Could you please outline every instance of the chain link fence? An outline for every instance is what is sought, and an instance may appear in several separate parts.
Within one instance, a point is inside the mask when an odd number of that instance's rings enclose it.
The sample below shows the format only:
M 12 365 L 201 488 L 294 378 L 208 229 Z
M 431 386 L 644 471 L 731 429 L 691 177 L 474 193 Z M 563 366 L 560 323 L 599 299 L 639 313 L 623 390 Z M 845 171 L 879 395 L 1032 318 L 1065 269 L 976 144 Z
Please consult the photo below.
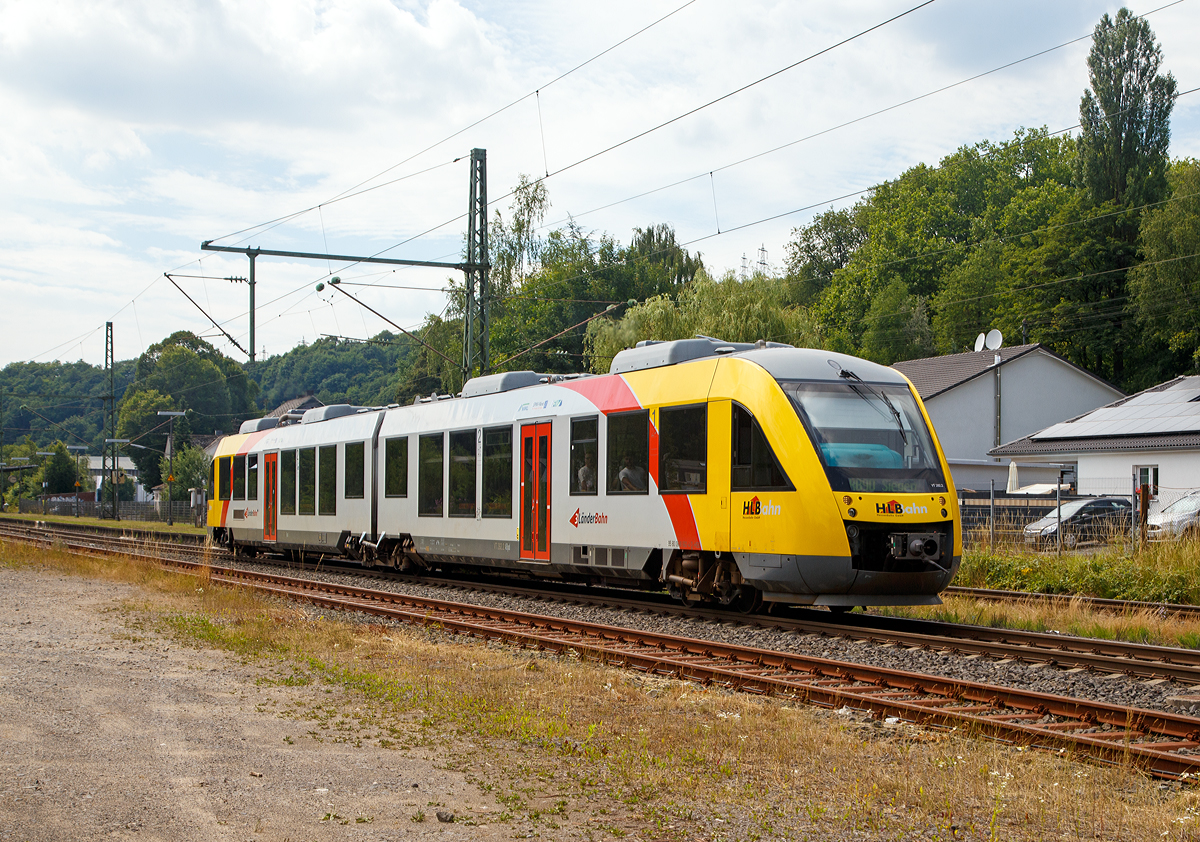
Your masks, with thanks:
M 192 507 L 188 501 L 162 502 L 133 502 L 123 501 L 118 504 L 120 520 L 155 522 L 169 522 L 203 526 L 205 513 L 202 507 Z M 74 516 L 105 519 L 113 519 L 112 501 L 96 502 L 92 501 L 22 499 L 17 502 L 20 514 Z
M 1141 527 L 1138 494 L 1132 477 L 1117 478 L 1081 478 L 1073 491 L 1064 485 L 1059 495 L 1055 494 L 1052 483 L 1048 494 L 1010 493 L 999 489 L 993 492 L 960 492 L 959 501 L 963 524 L 964 546 L 992 545 L 1049 546 L 1057 547 L 1058 507 L 1061 501 L 1063 538 L 1068 547 L 1138 539 Z M 1200 492 L 1197 487 L 1175 488 L 1157 485 L 1149 488 L 1151 495 L 1147 515 L 1147 521 L 1185 498 L 1193 498 Z M 1053 528 L 1047 530 L 1048 522 L 1035 531 L 1030 527 L 1046 518 L 1054 521 Z

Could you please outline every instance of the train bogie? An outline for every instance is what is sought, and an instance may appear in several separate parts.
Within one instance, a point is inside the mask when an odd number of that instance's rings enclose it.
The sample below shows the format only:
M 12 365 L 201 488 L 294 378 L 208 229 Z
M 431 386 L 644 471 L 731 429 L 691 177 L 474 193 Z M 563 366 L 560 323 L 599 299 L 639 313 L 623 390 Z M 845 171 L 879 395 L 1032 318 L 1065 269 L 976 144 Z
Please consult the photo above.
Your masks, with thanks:
M 215 538 L 238 547 L 340 556 L 401 568 L 481 569 L 669 590 L 681 599 L 752 607 L 761 601 L 838 606 L 937 603 L 961 556 L 960 522 L 948 468 L 918 397 L 900 373 L 853 357 L 803 349 L 726 344 L 700 339 L 645 345 L 617 356 L 610 375 L 565 377 L 516 372 L 474 379 L 459 397 L 430 397 L 411 406 L 378 408 L 324 407 L 273 427 L 265 420 L 247 422 L 240 434 L 223 439 L 217 452 L 209 520 Z

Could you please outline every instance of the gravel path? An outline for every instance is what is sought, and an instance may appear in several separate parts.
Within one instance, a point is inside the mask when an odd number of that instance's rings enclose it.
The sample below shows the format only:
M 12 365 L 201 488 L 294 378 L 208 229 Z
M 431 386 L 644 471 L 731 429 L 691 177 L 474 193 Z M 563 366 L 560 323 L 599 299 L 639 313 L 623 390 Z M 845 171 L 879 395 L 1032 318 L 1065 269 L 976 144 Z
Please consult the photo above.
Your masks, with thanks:
M 181 647 L 154 632 L 129 628 L 119 607 L 141 593 L 135 587 L 73 577 L 0 567 L 0 747 L 0 841 L 25 842 L 74 839 L 211 840 L 505 840 L 521 832 L 521 825 L 488 822 L 505 808 L 458 773 L 441 768 L 442 752 L 464 746 L 447 746 L 412 753 L 301 736 L 310 725 L 272 713 L 286 703 L 339 704 L 342 696 L 311 687 L 272 687 L 258 682 L 271 673 L 218 651 Z M 478 826 L 438 822 L 436 808 L 471 818 Z M 422 809 L 429 817 L 421 824 L 411 818 Z
M 450 586 L 435 586 L 329 570 L 322 571 L 241 561 L 236 565 L 254 571 L 314 579 L 434 599 L 439 599 L 721 642 L 796 653 L 836 660 L 1106 702 L 1111 704 L 1200 716 L 1200 695 L 1194 704 L 1168 700 L 1200 694 L 1200 686 L 1190 688 L 1160 680 L 1140 680 L 1121 675 L 1096 675 L 1084 671 L 991 660 L 978 656 L 950 654 L 808 634 L 638 611 L 571 604 L 549 600 L 476 591 Z

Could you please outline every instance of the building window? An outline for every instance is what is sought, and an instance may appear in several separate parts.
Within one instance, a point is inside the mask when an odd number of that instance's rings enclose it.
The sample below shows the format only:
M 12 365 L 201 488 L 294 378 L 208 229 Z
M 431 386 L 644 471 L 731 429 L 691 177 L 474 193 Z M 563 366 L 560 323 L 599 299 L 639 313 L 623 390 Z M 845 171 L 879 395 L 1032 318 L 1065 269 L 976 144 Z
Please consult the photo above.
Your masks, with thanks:
M 298 494 L 299 498 L 298 511 L 299 515 L 314 515 L 316 511 L 316 448 L 304 448 L 299 450 L 298 459 Z
M 1156 464 L 1149 466 L 1137 466 L 1135 469 L 1137 476 L 1138 490 L 1149 485 L 1151 497 L 1157 497 L 1159 492 L 1159 468 Z
M 637 411 L 610 415 L 607 420 L 607 489 L 609 494 L 648 494 L 648 410 Z
M 570 475 L 569 494 L 574 495 L 594 495 L 598 493 L 598 417 L 576 418 L 571 420 Z
M 659 493 L 706 493 L 707 425 L 707 404 L 693 406 L 662 408 L 659 413 Z
M 258 460 L 259 458 L 257 454 L 249 454 L 246 456 L 247 462 L 246 496 L 248 500 L 258 500 Z
M 483 430 L 483 517 L 512 518 L 513 436 L 512 427 L 490 428 Z
M 345 477 L 344 498 L 349 499 L 360 499 L 365 497 L 365 442 L 350 442 L 345 445 Z
M 418 504 L 418 516 L 443 516 L 444 458 L 444 434 L 438 433 L 433 435 L 423 435 L 419 437 Z
M 408 462 L 409 442 L 408 437 L 389 438 L 385 442 L 385 497 L 407 497 Z
M 791 485 L 779 464 L 757 421 L 750 412 L 736 404 L 732 406 L 732 458 L 731 489 L 737 491 L 791 489 Z
M 296 515 L 296 492 L 297 458 L 295 450 L 286 450 L 280 452 L 279 483 L 280 494 L 279 507 L 279 515 Z
M 319 447 L 319 515 L 336 515 L 337 445 Z
M 233 457 L 232 475 L 232 500 L 246 500 L 246 479 L 245 475 L 246 467 L 246 459 L 244 455 L 241 455 Z

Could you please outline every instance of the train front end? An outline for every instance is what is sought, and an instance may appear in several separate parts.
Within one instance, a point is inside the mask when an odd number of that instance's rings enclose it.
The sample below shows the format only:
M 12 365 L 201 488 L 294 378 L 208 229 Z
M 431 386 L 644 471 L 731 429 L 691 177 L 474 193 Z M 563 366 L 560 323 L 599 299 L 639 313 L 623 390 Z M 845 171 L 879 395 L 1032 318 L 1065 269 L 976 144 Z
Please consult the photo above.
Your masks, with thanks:
M 939 593 L 950 583 L 960 563 L 962 551 L 961 518 L 949 468 L 925 409 L 909 381 L 896 370 L 850 356 L 807 350 L 753 354 L 754 362 L 764 367 L 786 397 L 790 417 L 778 428 L 784 437 L 804 440 L 808 447 L 788 448 L 793 455 L 785 469 L 794 474 L 807 511 L 804 524 L 776 542 L 793 546 L 802 588 L 816 595 L 814 604 L 839 608 L 940 603 Z

